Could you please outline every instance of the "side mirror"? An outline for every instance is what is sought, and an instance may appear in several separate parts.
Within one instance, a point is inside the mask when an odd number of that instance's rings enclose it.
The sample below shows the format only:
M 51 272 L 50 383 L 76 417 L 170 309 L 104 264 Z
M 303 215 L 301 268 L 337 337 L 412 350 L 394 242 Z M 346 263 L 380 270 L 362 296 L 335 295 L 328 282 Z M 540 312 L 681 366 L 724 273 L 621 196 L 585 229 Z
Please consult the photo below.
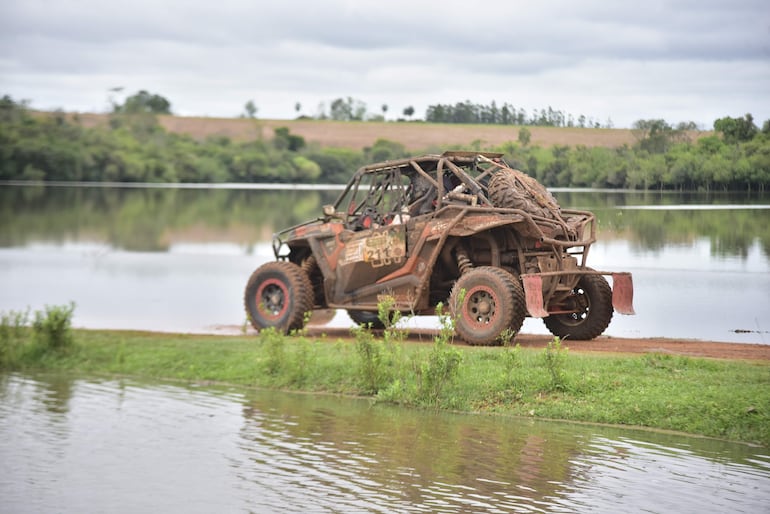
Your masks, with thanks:
M 336 213 L 335 209 L 333 205 L 324 205 L 323 208 L 323 214 L 327 217 L 333 217 Z

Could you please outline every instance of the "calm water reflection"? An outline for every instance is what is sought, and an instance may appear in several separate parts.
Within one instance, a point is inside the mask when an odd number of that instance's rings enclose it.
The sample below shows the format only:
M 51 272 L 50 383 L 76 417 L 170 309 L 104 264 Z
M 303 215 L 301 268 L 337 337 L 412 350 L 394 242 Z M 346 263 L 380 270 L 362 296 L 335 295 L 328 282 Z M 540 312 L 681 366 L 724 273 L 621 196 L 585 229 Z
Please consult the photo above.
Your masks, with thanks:
M 274 231 L 317 216 L 323 204 L 333 202 L 339 190 L 277 190 L 5 186 L 0 186 L 0 306 L 0 310 L 42 309 L 43 305 L 76 302 L 75 325 L 93 328 L 128 328 L 192 332 L 211 331 L 223 326 L 236 329 L 243 324 L 242 290 L 252 269 L 273 258 L 269 238 Z M 634 272 L 636 317 L 616 316 L 606 334 L 636 337 L 666 336 L 770 344 L 770 198 L 766 195 L 749 195 L 555 190 L 555 195 L 564 207 L 595 210 L 599 218 L 599 242 L 592 249 L 589 261 L 594 268 Z M 528 319 L 522 330 L 532 333 L 547 333 L 541 321 Z M 332 322 L 338 326 L 351 323 L 343 313 Z
M 770 456 L 765 449 L 697 438 L 618 429 L 514 419 L 419 412 L 330 397 L 144 383 L 122 380 L 91 380 L 52 375 L 13 375 L 0 376 L 0 495 L 3 512 L 613 512 L 764 512 L 770 503 Z

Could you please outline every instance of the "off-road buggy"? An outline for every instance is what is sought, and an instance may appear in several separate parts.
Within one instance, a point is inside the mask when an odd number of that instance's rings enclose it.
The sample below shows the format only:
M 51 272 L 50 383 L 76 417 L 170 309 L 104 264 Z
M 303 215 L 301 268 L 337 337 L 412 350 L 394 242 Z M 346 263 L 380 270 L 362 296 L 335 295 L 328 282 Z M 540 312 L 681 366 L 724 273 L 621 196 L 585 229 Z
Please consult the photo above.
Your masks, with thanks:
M 307 312 L 316 309 L 345 309 L 355 322 L 380 327 L 377 305 L 387 297 L 393 309 L 410 315 L 434 314 L 437 304 L 444 303 L 456 320 L 456 333 L 471 345 L 499 345 L 504 333 L 518 332 L 526 316 L 541 317 L 553 335 L 574 340 L 594 339 L 606 329 L 615 311 L 633 315 L 631 274 L 595 271 L 585 265 L 591 244 L 595 242 L 596 218 L 591 212 L 561 209 L 552 195 L 532 177 L 509 167 L 498 153 L 448 152 L 441 155 L 429 155 L 368 165 L 357 171 L 334 205 L 323 206 L 323 217 L 287 229 L 274 236 L 273 245 L 276 261 L 263 264 L 250 276 L 245 291 L 245 308 L 255 329 L 274 327 L 285 332 L 303 327 Z M 614 291 L 603 276 L 612 274 Z

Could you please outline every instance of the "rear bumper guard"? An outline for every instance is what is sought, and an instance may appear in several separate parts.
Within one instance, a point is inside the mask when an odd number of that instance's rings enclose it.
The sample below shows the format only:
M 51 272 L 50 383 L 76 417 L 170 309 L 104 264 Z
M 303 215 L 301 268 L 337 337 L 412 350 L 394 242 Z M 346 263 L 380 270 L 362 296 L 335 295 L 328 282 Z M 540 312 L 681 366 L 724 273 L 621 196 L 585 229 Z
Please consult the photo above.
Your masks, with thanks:
M 571 270 L 567 271 L 548 272 L 533 274 L 525 274 L 521 275 L 525 293 L 526 305 L 530 316 L 540 318 L 548 317 L 549 313 L 545 308 L 543 296 L 543 277 L 570 275 L 611 275 L 613 284 L 612 289 L 612 303 L 615 311 L 626 315 L 636 314 L 633 307 L 633 284 L 631 272 L 604 272 L 589 270 Z

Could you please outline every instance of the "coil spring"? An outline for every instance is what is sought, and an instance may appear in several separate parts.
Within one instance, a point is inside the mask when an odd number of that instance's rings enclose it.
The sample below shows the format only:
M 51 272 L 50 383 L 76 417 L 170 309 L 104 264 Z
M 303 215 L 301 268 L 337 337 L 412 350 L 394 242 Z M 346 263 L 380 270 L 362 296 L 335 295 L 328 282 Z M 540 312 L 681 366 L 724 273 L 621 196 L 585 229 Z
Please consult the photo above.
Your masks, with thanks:
M 473 265 L 467 252 L 464 248 L 457 248 L 456 254 L 457 264 L 461 275 L 464 274 L 471 269 Z

